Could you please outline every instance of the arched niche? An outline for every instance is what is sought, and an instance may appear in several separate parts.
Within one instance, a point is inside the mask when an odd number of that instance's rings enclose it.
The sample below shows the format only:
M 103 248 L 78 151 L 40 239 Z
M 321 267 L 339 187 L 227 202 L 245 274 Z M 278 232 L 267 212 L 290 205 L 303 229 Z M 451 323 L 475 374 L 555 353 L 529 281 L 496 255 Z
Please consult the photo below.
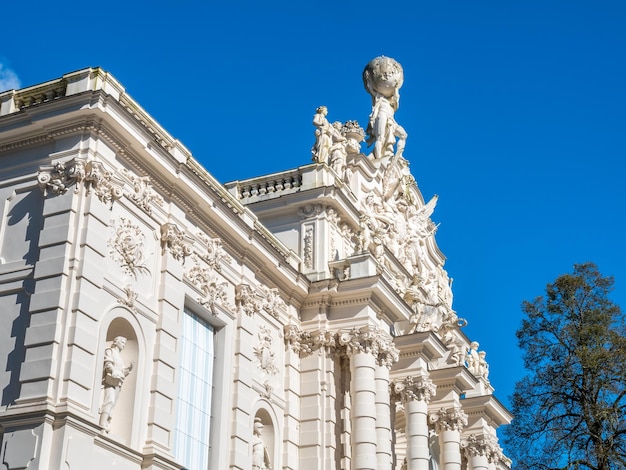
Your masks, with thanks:
M 123 307 L 114 307 L 105 317 L 108 321 L 103 322 L 100 336 L 98 354 L 98 364 L 99 370 L 97 376 L 99 393 L 96 405 L 96 419 L 99 423 L 104 394 L 104 360 L 105 350 L 111 347 L 114 339 L 119 336 L 126 338 L 126 344 L 120 354 L 125 368 L 133 361 L 133 369 L 125 378 L 112 412 L 108 435 L 112 438 L 132 447 L 138 443 L 138 434 L 141 427 L 141 402 L 139 398 L 145 361 L 145 342 L 140 332 L 140 328 L 132 312 Z
M 269 404 L 262 401 L 253 416 L 251 428 L 254 432 L 254 424 L 258 419 L 263 425 L 263 430 L 262 439 L 268 452 L 270 461 L 271 468 L 281 468 L 281 462 L 279 462 L 280 450 L 280 431 L 274 423 L 278 422 L 277 417 Z

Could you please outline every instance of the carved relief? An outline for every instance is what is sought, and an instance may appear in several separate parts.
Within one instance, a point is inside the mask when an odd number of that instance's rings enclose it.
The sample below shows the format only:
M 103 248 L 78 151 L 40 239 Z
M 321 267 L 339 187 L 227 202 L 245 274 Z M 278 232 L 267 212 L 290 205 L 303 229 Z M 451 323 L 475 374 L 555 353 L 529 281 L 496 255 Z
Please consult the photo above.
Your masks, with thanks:
M 309 224 L 304 227 L 303 246 L 303 257 L 304 265 L 306 269 L 313 269 L 313 258 L 314 254 L 313 250 L 314 238 L 314 226 Z
M 131 285 L 126 285 L 123 290 L 126 295 L 126 298 L 118 298 L 118 302 L 123 305 L 134 311 L 135 310 L 134 306 L 139 294 L 136 293 Z
M 416 377 L 408 376 L 403 379 L 394 381 L 392 385 L 392 389 L 396 397 L 403 403 L 410 401 L 417 400 L 429 402 L 431 398 L 435 396 L 436 390 L 436 386 L 428 377 L 418 376 Z
M 106 204 L 111 204 L 123 195 L 120 185 L 114 182 L 112 177 L 112 173 L 106 170 L 101 162 L 95 161 L 87 161 L 81 158 L 75 158 L 67 162 L 59 162 L 51 166 L 44 166 L 40 167 L 37 178 L 39 185 L 45 196 L 50 192 L 56 195 L 65 194 L 70 186 L 76 184 L 76 191 L 78 191 L 81 184 L 83 183 L 88 193 L 93 191 L 99 199 Z
M 337 335 L 327 330 L 302 331 L 297 325 L 290 324 L 284 326 L 284 337 L 286 345 L 301 357 L 305 357 L 310 355 L 315 351 L 324 349 L 328 352 L 334 352 L 336 345 L 336 339 Z
M 297 212 L 300 218 L 305 219 L 309 218 L 316 217 L 322 213 L 325 207 L 321 204 L 308 204 L 298 208 Z
M 439 433 L 443 431 L 457 431 L 461 432 L 467 423 L 468 415 L 464 413 L 460 407 L 453 407 L 451 408 L 442 408 L 430 414 L 429 419 L 430 423 L 435 425 L 436 431 Z
M 200 304 L 208 308 L 213 315 L 217 315 L 216 306 L 221 306 L 228 309 L 228 302 L 227 289 L 228 283 L 223 281 L 216 275 L 214 271 L 203 268 L 199 266 L 199 260 L 194 257 L 194 266 L 190 269 L 186 275 L 190 282 L 198 288 L 202 292 L 203 296 L 197 299 Z
M 273 316 L 277 318 L 280 310 L 284 310 L 286 306 L 285 302 L 281 298 L 279 294 L 279 290 L 276 288 L 269 288 L 265 286 L 261 285 L 257 290 L 257 295 L 261 296 L 261 308 Z
M 117 336 L 113 341 L 110 348 L 106 349 L 104 355 L 103 377 L 102 382 L 104 390 L 103 402 L 100 411 L 100 418 L 99 423 L 104 432 L 109 432 L 113 410 L 118 399 L 124 380 L 132 370 L 134 366 L 134 361 L 131 361 L 129 365 L 125 366 L 120 353 L 125 347 L 127 340 L 125 337 Z
M 146 262 L 144 244 L 145 237 L 140 228 L 129 220 L 124 218 L 120 218 L 120 222 L 113 237 L 108 242 L 110 249 L 110 255 L 113 260 L 118 263 L 124 272 L 132 277 L 136 280 L 139 274 L 149 273 L 149 270 L 145 263 Z
M 158 195 L 153 189 L 148 176 L 142 177 L 137 176 L 125 169 L 121 169 L 120 173 L 126 177 L 130 181 L 132 188 L 131 190 L 125 192 L 125 196 L 150 215 L 152 212 L 152 204 L 162 206 L 164 202 L 161 196 Z
M 217 272 L 221 272 L 223 262 L 224 264 L 230 263 L 233 259 L 225 252 L 221 239 L 217 238 L 210 238 L 203 233 L 199 233 L 198 236 L 203 243 L 208 247 L 205 253 L 201 254 L 201 258 L 208 263 L 209 268 Z
M 258 344 L 253 349 L 255 357 L 257 358 L 257 362 L 260 369 L 267 374 L 274 375 L 278 372 L 278 370 L 275 364 L 274 352 L 272 350 L 273 340 L 271 330 L 264 326 L 260 326 L 258 334 Z
M 166 250 L 169 250 L 172 256 L 178 261 L 184 261 L 187 256 L 191 255 L 192 251 L 193 251 L 191 246 L 185 239 L 184 233 L 173 223 L 167 223 L 161 226 L 161 238 L 162 254 L 165 254 Z
M 356 327 L 344 332 L 338 333 L 338 343 L 345 348 L 346 353 L 350 355 L 361 352 L 362 353 L 372 354 L 376 358 L 379 365 L 389 367 L 399 359 L 399 352 L 393 343 L 391 336 L 378 328 L 378 327 L 368 325 L 361 327 Z
M 502 450 L 498 444 L 498 441 L 496 437 L 492 435 L 483 435 L 471 434 L 461 441 L 461 446 L 467 458 L 470 459 L 477 456 L 482 456 L 487 457 L 489 463 L 497 463 L 502 460 L 504 457 Z

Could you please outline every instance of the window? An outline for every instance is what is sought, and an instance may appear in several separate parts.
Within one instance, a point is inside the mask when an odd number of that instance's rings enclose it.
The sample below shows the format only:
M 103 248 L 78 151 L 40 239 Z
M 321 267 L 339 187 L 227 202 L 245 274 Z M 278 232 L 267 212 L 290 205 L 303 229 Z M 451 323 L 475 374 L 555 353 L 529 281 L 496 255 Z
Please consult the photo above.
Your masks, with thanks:
M 181 361 L 179 369 L 179 385 L 177 401 L 177 422 L 174 434 L 173 452 L 178 462 L 182 463 L 187 469 L 199 470 L 208 469 L 210 446 L 211 405 L 213 378 L 214 356 L 214 328 L 193 312 L 185 311 L 182 323 L 182 333 L 180 342 L 181 352 Z

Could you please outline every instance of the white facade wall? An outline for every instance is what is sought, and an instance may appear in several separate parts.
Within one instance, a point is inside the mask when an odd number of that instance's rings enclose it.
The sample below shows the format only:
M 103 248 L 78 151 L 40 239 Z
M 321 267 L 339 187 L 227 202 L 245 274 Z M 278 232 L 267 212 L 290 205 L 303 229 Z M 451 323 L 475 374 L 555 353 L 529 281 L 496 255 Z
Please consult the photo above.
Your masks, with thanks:
M 426 469 L 431 459 L 444 468 L 505 468 L 509 466 L 498 445 L 494 430 L 512 418 L 494 397 L 486 375 L 471 367 L 465 356 L 470 343 L 458 326 L 441 319 L 451 311 L 451 297 L 439 291 L 437 314 L 423 284 L 406 282 L 413 276 L 394 254 L 392 243 L 363 245 L 367 194 L 383 197 L 396 162 L 372 161 L 362 154 L 351 156 L 349 178 L 341 178 L 326 164 L 316 163 L 275 175 L 221 186 L 191 156 L 131 99 L 114 77 L 99 69 L 85 69 L 41 85 L 0 94 L 0 369 L 0 464 L 9 470 L 79 468 L 182 469 L 172 452 L 180 387 L 182 321 L 187 309 L 209 323 L 215 331 L 208 468 L 251 469 L 260 441 L 273 469 Z M 120 335 L 128 340 L 120 354 L 125 366 L 134 365 L 124 380 L 108 426 L 101 425 L 104 353 Z M 420 279 L 425 282 L 427 269 L 440 287 L 448 280 L 432 232 L 423 238 Z M 417 209 L 427 207 L 416 185 L 407 184 L 403 194 Z M 264 425 L 261 437 L 255 435 L 255 423 Z M 417 376 L 422 388 L 408 385 Z

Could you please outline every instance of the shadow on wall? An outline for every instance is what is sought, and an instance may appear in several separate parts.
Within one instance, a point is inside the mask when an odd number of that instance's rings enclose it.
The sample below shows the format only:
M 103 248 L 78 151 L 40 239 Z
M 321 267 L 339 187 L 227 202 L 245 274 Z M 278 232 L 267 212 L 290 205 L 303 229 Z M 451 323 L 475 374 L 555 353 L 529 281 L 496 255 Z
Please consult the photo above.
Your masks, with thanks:
M 4 200 L 6 212 L 1 222 L 0 235 L 0 265 L 24 261 L 27 268 L 36 264 L 39 259 L 39 238 L 43 225 L 43 198 L 39 189 L 31 189 L 25 192 L 17 193 L 13 192 Z M 2 380 L 6 385 L 2 390 L 0 406 L 12 405 L 20 395 L 20 375 L 26 349 L 24 344 L 27 329 L 30 325 L 30 296 L 34 291 L 34 282 L 31 271 L 28 278 L 24 279 L 20 290 L 2 294 L 0 298 L 0 325 L 12 326 L 4 334 L 0 333 L 0 357 L 7 357 L 6 366 L 0 370 L 0 378 L 5 371 L 9 377 L 7 381 Z

